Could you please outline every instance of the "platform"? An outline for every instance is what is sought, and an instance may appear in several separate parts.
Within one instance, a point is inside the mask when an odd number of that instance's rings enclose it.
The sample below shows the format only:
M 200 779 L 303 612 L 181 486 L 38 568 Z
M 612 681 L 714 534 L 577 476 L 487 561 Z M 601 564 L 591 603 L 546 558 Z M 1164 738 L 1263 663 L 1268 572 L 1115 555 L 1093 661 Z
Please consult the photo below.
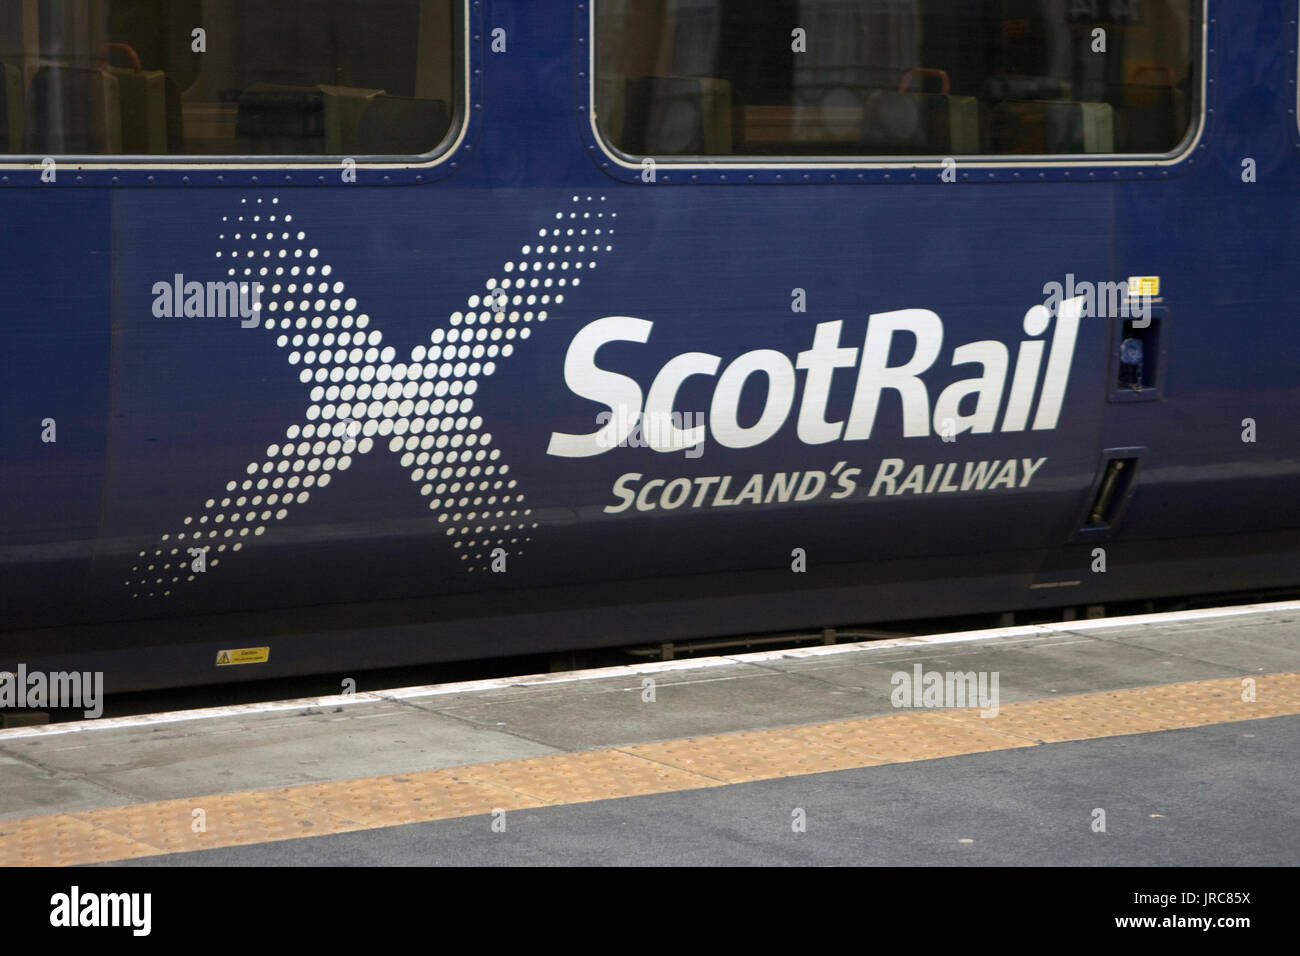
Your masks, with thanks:
M 1300 862 L 1300 601 L 769 652 L 0 731 L 0 865 L 157 864 L 701 863 L 951 863 L 1295 865 Z

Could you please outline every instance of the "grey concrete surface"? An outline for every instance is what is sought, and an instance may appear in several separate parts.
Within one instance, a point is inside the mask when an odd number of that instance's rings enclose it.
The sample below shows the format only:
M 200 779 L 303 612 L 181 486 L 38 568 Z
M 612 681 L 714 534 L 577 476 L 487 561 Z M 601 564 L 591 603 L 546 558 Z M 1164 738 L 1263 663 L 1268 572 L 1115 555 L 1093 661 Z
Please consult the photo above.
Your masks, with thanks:
M 466 688 L 415 689 L 349 699 L 282 704 L 264 713 L 245 707 L 163 723 L 103 721 L 79 730 L 61 726 L 0 731 L 0 819 L 315 782 L 374 776 L 572 751 L 894 713 L 890 700 L 891 674 L 912 669 L 998 671 L 1002 702 L 1075 693 L 1300 669 L 1300 606 L 1277 607 L 1241 615 L 1172 623 L 1162 615 L 1150 621 L 1082 622 L 1052 631 L 1030 627 L 976 640 L 835 647 L 735 657 L 584 675 L 546 675 Z M 642 699 L 646 679 L 654 680 L 654 703 Z
M 132 866 L 673 865 L 791 865 L 1286 866 L 1300 865 L 1300 717 L 1293 716 L 1165 732 L 1059 744 L 656 795 L 507 813 L 505 832 L 494 832 L 484 816 L 130 861 Z M 805 811 L 806 832 L 794 832 L 794 811 Z M 1105 833 L 1092 830 L 1097 809 L 1105 810 Z

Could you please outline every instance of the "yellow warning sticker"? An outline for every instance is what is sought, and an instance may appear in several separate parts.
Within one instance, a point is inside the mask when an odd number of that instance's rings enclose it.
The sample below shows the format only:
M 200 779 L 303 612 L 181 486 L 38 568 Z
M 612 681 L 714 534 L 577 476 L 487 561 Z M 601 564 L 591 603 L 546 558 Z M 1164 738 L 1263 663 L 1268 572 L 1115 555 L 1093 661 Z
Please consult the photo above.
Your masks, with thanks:
M 1156 297 L 1160 296 L 1160 276 L 1134 276 L 1128 278 L 1127 283 L 1130 296 L 1135 297 L 1139 296 Z
M 248 648 L 222 650 L 218 651 L 216 659 L 216 666 L 226 666 L 243 664 L 266 663 L 269 658 L 269 647 L 254 647 Z

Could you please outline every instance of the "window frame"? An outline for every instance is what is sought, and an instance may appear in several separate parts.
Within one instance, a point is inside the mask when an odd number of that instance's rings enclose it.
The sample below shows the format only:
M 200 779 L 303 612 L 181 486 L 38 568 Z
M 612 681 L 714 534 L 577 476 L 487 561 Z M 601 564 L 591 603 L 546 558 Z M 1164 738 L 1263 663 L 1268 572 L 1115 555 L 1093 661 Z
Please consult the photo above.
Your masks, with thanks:
M 110 170 L 122 172 L 175 170 L 188 172 L 282 170 L 336 171 L 344 159 L 353 158 L 358 169 L 427 171 L 447 163 L 460 149 L 469 136 L 474 113 L 471 103 L 477 89 L 472 90 L 474 49 L 471 45 L 471 33 L 478 34 L 477 24 L 480 14 L 471 14 L 471 0 L 463 0 L 459 7 L 453 3 L 452 7 L 461 36 L 461 44 L 452 46 L 462 93 L 452 101 L 451 125 L 441 141 L 430 152 L 419 154 L 388 154 L 348 157 L 340 155 L 311 156 L 298 154 L 257 155 L 247 154 L 214 155 L 210 154 L 168 155 L 117 154 L 113 155 L 0 153 L 0 171 L 42 171 L 44 160 L 53 159 L 56 164 L 91 173 Z M 4 177 L 3 184 L 9 185 L 9 177 Z
M 1175 150 L 1164 154 L 1072 154 L 1005 156 L 983 154 L 954 157 L 927 156 L 733 156 L 639 157 L 624 153 L 607 140 L 599 128 L 596 106 L 596 6 L 604 0 L 588 0 L 578 3 L 579 14 L 587 6 L 585 36 L 579 36 L 579 50 L 586 46 L 583 63 L 585 101 L 578 107 L 588 118 L 583 130 L 590 138 L 589 146 L 603 154 L 600 167 L 617 178 L 639 178 L 649 158 L 657 170 L 719 172 L 721 177 L 706 177 L 711 182 L 726 182 L 725 170 L 768 172 L 774 181 L 783 182 L 782 171 L 804 172 L 804 176 L 790 181 L 812 181 L 812 172 L 831 172 L 830 181 L 841 181 L 833 172 L 837 170 L 863 171 L 856 180 L 865 181 L 867 171 L 883 174 L 883 181 L 917 181 L 916 170 L 943 171 L 947 159 L 954 160 L 964 180 L 970 180 L 970 169 L 988 170 L 985 180 L 998 181 L 1004 178 L 997 170 L 1013 171 L 1012 176 L 1019 179 L 1023 170 L 1039 170 L 1039 179 L 1072 178 L 1071 169 L 1088 170 L 1084 178 L 1095 179 L 1098 167 L 1112 170 L 1112 178 L 1143 178 L 1146 170 L 1159 169 L 1164 176 L 1194 162 L 1194 154 L 1204 150 L 1213 108 L 1210 104 L 1212 57 L 1210 0 L 1201 0 L 1199 108 L 1184 139 Z M 913 171 L 910 179 L 890 175 L 897 170 Z M 683 182 L 680 177 L 674 180 L 656 175 L 656 180 Z M 684 181 L 699 182 L 702 178 L 695 174 Z
M 1296 127 L 1293 133 L 1293 141 L 1296 149 L 1300 151 L 1300 10 L 1293 14 L 1292 26 L 1297 28 L 1296 32 L 1288 43 L 1289 73 L 1294 78 L 1290 81 L 1295 88 L 1296 97 L 1294 105 L 1291 111 L 1294 115 L 1296 122 Z

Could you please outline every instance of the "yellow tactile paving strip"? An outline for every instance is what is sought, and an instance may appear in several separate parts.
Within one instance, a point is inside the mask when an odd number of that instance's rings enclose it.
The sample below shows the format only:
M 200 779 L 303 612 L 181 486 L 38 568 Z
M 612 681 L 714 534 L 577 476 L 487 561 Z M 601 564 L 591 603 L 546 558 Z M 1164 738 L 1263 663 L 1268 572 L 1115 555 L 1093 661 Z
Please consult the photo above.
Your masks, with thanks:
M 720 786 L 728 784 L 1056 743 L 1300 714 L 1300 673 L 1255 675 L 1254 701 L 1243 701 L 1244 677 L 1084 694 L 1005 704 L 996 717 L 982 717 L 977 709 L 911 711 L 863 719 L 645 744 L 387 776 L 175 800 L 0 821 L 0 865 L 66 865 L 105 862 L 175 852 L 252 844 L 505 811 Z M 196 820 L 195 810 L 203 811 L 201 829 Z

